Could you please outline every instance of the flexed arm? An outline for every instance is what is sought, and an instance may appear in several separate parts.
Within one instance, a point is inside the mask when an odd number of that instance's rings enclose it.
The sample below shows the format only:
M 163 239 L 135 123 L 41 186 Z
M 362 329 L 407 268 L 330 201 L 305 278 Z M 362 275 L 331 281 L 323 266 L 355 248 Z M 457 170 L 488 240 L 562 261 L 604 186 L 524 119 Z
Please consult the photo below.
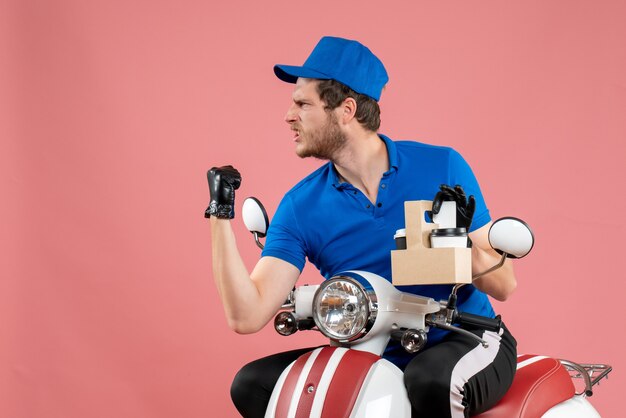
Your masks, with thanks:
M 204 215 L 210 218 L 212 238 L 212 255 L 214 279 L 223 305 L 229 326 L 236 332 L 244 334 L 258 331 L 268 322 L 280 307 L 300 275 L 299 269 L 289 263 L 274 257 L 263 257 L 257 264 L 253 271 L 249 273 L 239 253 L 231 223 L 234 213 L 235 191 L 241 183 L 239 172 L 231 166 L 213 167 L 207 174 L 211 199 L 209 206 Z

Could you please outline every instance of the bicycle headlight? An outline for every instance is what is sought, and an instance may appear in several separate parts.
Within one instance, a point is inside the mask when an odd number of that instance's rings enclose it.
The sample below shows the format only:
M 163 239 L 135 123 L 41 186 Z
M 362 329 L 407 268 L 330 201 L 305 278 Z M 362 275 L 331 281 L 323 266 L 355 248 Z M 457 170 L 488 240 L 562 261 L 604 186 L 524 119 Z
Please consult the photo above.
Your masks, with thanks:
M 313 301 L 313 318 L 319 330 L 329 338 L 341 342 L 353 341 L 366 335 L 373 325 L 377 311 L 376 296 L 372 290 L 367 290 L 356 280 L 347 276 L 336 276 L 322 283 L 315 294 Z

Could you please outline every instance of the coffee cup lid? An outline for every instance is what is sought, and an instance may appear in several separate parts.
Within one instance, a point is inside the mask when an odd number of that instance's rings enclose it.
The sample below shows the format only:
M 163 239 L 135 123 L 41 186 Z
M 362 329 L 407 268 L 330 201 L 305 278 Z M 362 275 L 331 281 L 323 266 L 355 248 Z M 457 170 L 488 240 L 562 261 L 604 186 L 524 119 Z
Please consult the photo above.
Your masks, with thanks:
M 393 239 L 401 237 L 406 237 L 406 229 L 404 228 L 402 229 L 398 229 L 395 234 Z
M 436 229 L 432 230 L 431 235 L 431 236 L 442 237 L 467 236 L 467 232 L 466 228 L 460 227 L 458 228 L 446 228 Z

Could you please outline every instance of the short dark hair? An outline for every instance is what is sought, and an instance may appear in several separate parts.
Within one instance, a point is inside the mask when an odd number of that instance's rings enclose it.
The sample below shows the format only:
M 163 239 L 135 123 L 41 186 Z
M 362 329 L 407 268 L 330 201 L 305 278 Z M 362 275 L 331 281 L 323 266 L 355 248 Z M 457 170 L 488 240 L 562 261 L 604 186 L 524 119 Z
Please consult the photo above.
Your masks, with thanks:
M 334 80 L 319 80 L 316 88 L 321 99 L 325 104 L 325 109 L 329 111 L 336 108 L 348 97 L 354 98 L 357 104 L 356 117 L 357 121 L 363 125 L 367 129 L 376 132 L 380 125 L 380 109 L 377 101 L 365 95 L 358 93 L 341 83 Z

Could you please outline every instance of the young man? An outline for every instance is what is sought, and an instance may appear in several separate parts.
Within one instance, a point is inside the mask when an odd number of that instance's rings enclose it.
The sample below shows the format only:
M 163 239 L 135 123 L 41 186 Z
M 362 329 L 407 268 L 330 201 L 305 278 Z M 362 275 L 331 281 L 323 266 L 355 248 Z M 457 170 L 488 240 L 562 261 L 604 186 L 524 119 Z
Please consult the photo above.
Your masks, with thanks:
M 307 257 L 326 278 L 345 270 L 369 271 L 391 280 L 390 250 L 394 249 L 393 233 L 404 226 L 404 201 L 433 199 L 452 198 L 458 200 L 457 222 L 469 228 L 472 243 L 472 266 L 474 273 L 483 271 L 497 263 L 499 257 L 489 246 L 487 235 L 490 224 L 490 216 L 473 173 L 461 156 L 452 149 L 407 141 L 393 141 L 378 132 L 380 113 L 377 101 L 389 77 L 381 61 L 359 42 L 324 36 L 302 66 L 275 65 L 274 71 L 281 80 L 295 84 L 291 105 L 285 119 L 294 133 L 293 139 L 297 156 L 317 158 L 330 161 L 301 181 L 284 196 L 272 221 L 261 258 L 251 273 L 247 271 L 238 252 L 230 222 L 234 212 L 234 193 L 242 178 L 232 166 L 213 168 L 208 173 L 211 202 L 206 214 L 211 219 L 213 272 L 230 327 L 238 333 L 257 332 L 272 318 L 297 280 Z M 515 371 L 517 343 L 505 328 L 501 333 L 475 331 L 490 342 L 490 349 L 484 349 L 467 337 L 435 329 L 430 332 L 428 347 L 416 355 L 408 355 L 398 344 L 390 343 L 384 356 L 405 370 L 405 381 L 415 416 L 462 417 L 481 412 L 494 405 L 510 386 Z M 236 377 L 231 393 L 238 410 L 246 417 L 263 416 L 274 384 L 286 366 L 309 348 L 270 356 L 246 365 Z M 504 301 L 517 286 L 511 265 L 507 260 L 504 267 L 480 278 L 459 292 L 459 311 L 494 317 L 494 312 L 486 294 Z M 441 299 L 447 299 L 451 286 L 403 286 L 401 290 Z M 468 204 L 461 189 L 439 188 L 443 184 L 460 184 L 471 197 Z

